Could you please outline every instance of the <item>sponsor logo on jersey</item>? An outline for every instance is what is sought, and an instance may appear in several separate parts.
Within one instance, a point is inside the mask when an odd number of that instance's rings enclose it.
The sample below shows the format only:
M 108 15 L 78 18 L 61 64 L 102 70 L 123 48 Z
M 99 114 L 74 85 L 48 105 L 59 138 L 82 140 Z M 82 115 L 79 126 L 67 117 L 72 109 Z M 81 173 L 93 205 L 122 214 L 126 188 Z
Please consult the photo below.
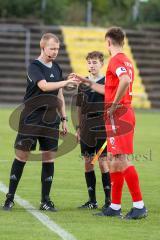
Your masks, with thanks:
M 51 72 L 50 78 L 54 78 L 54 76 Z

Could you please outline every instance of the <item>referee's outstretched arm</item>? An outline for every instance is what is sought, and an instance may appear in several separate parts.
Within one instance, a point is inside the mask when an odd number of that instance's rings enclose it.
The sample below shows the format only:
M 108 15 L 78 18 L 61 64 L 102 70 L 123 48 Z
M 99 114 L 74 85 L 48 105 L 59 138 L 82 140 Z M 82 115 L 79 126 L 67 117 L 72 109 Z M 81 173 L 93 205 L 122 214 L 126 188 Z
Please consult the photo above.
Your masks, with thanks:
M 69 79 L 74 79 L 74 81 L 79 82 L 83 82 L 85 85 L 85 83 L 89 85 L 91 89 L 92 89 L 97 92 L 104 95 L 105 93 L 105 86 L 102 84 L 97 83 L 87 78 L 85 78 L 74 73 L 71 73 L 70 76 L 71 78 Z
M 40 89 L 45 92 L 56 90 L 64 87 L 68 85 L 69 84 L 75 84 L 75 80 L 74 82 L 72 78 L 70 78 L 70 79 L 58 82 L 48 82 L 44 79 L 39 81 L 37 84 Z

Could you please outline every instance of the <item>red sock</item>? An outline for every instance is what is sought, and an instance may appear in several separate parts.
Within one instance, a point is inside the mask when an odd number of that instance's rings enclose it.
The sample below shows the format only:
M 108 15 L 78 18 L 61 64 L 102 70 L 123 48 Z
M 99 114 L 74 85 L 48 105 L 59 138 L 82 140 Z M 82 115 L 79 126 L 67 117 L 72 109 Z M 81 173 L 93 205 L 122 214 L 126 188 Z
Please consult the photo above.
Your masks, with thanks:
M 122 192 L 124 181 L 124 177 L 122 172 L 112 172 L 114 173 L 110 173 L 111 181 L 111 186 L 112 196 L 112 200 L 111 202 L 115 204 L 121 204 Z
M 128 186 L 128 188 L 132 197 L 133 202 L 141 201 L 142 200 L 142 196 L 140 188 L 138 175 L 136 170 L 134 166 L 130 166 L 123 172 L 125 180 Z

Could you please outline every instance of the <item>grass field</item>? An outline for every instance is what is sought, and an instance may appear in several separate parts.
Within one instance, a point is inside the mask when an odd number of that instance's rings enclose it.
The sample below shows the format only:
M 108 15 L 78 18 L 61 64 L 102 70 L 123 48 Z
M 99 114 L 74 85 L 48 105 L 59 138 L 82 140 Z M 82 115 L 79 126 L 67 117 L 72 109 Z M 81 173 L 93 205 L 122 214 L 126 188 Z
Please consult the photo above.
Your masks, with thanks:
M 92 216 L 92 213 L 98 210 L 78 210 L 77 207 L 84 202 L 87 198 L 83 169 L 83 162 L 79 154 L 79 145 L 71 152 L 58 158 L 56 162 L 55 171 L 55 177 L 51 195 L 54 200 L 56 207 L 60 210 L 56 213 L 45 213 L 65 230 L 73 234 L 77 240 L 95 240 L 99 239 L 104 240 L 160 240 L 160 186 L 160 161 L 159 157 L 160 141 L 160 112 L 141 112 L 136 112 L 137 122 L 135 137 L 135 153 L 133 160 L 139 172 L 145 203 L 149 211 L 149 215 L 147 219 L 136 221 L 127 222 L 123 220 L 103 218 Z M 48 229 L 23 208 L 16 204 L 12 212 L 5 212 L 0 209 L 0 239 L 3 240 L 57 240 L 61 238 Z M 0 109 L 0 181 L 8 186 L 8 178 L 12 161 L 14 156 L 13 143 L 15 138 L 16 132 L 9 127 L 9 118 L 13 109 Z M 39 158 L 39 161 L 31 161 L 27 163 L 26 167 L 17 192 L 20 197 L 28 201 L 37 208 L 39 207 L 40 197 L 40 181 L 41 163 Z M 99 171 L 96 165 L 97 183 L 97 199 L 100 207 L 103 205 L 104 195 L 102 190 L 101 179 Z M 125 185 L 123 197 L 123 212 L 124 214 L 131 208 L 131 200 Z M 0 202 L 3 203 L 5 195 L 0 192 Z M 70 128 L 73 132 L 72 126 L 70 121 Z

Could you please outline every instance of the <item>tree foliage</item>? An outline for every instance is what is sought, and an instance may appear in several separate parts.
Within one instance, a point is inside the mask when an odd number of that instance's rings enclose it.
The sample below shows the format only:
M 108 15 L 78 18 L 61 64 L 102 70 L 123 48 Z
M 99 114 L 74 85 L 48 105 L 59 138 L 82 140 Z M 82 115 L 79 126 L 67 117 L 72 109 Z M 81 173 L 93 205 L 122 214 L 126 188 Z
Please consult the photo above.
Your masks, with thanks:
M 15 17 L 20 18 L 25 18 L 40 19 L 47 24 L 78 25 L 85 25 L 87 0 L 0 0 L 0 18 L 11 18 Z M 126 25 L 133 24 L 132 19 L 132 10 L 136 0 L 90 0 L 92 3 L 92 24 L 97 25 L 117 24 Z M 151 22 L 156 22 L 160 23 L 160 0 L 149 0 L 145 3 L 140 3 L 140 14 L 138 20 L 140 23 Z M 45 3 L 44 8 L 42 8 L 42 3 Z

